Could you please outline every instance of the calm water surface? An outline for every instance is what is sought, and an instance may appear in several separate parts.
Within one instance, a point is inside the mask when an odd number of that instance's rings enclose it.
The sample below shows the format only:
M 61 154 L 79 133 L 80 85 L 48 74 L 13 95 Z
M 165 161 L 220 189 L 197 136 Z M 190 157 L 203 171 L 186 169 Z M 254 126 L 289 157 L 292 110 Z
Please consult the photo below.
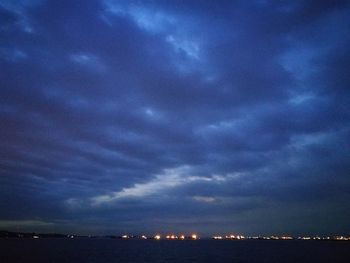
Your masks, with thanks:
M 350 242 L 308 241 L 223 241 L 206 240 L 190 241 L 172 241 L 100 239 L 6 239 L 0 239 L 0 263 L 15 262 L 41 262 L 50 263 L 81 262 L 88 263 L 129 262 L 136 263 L 151 262 L 156 263 L 165 262 L 199 262 L 203 263 L 210 262 L 255 263 L 266 262 L 270 263 L 277 262 L 293 262 L 297 263 L 310 262 L 350 262 Z

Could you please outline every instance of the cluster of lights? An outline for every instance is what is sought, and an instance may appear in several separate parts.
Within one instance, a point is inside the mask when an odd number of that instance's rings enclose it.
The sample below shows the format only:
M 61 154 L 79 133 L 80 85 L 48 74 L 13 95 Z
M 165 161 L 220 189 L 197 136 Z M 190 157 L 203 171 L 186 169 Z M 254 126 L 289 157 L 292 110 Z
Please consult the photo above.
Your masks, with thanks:
M 184 235 L 180 235 L 178 236 L 174 234 L 170 234 L 172 235 L 167 235 L 166 234 L 165 239 L 170 240 L 183 240 L 188 239 L 193 240 L 197 240 L 198 238 L 197 234 L 192 234 L 191 236 L 187 237 Z M 160 240 L 161 238 L 161 236 L 157 234 L 153 238 L 157 240 Z
M 334 238 L 336 239 L 334 240 L 340 240 L 349 241 L 350 239 L 350 237 L 338 236 Z
M 294 238 L 290 236 L 283 236 L 279 239 L 286 240 L 291 240 Z
M 234 235 L 229 235 L 224 235 L 226 236 L 216 235 L 211 238 L 217 240 L 243 240 L 247 239 L 260 240 L 333 240 L 350 241 L 350 237 L 340 236 L 329 237 L 325 237 L 313 236 L 315 237 L 307 236 L 297 237 L 297 238 L 289 236 L 256 236 L 250 237 L 252 236 Z M 199 239 L 198 234 L 191 234 L 190 236 L 186 236 L 182 234 L 180 235 L 170 234 L 165 236 L 165 240 L 195 240 Z M 124 239 L 136 238 L 139 239 L 150 239 L 159 240 L 163 238 L 160 234 L 156 234 L 156 235 L 152 237 L 148 237 L 144 235 L 140 236 L 136 236 L 122 235 L 121 238 Z M 33 238 L 40 238 L 37 236 L 33 236 Z M 67 236 L 74 239 L 74 236 L 69 236 Z
M 224 236 L 218 235 L 216 235 L 212 237 L 212 239 L 217 240 L 224 240 L 222 239 L 229 240 L 242 240 L 246 239 L 261 240 L 335 240 L 346 241 L 350 241 L 350 237 L 341 236 L 337 236 L 329 237 L 330 236 L 325 237 L 313 236 L 315 237 L 307 236 L 297 237 L 297 238 L 290 236 L 257 236 L 249 237 L 251 236 L 246 237 L 241 235 L 228 235 Z
M 216 240 L 228 239 L 231 240 L 242 240 L 246 238 L 245 236 L 241 235 L 227 235 L 223 237 L 224 236 L 217 235 L 212 237 L 212 238 Z
M 296 239 L 301 240 L 335 240 L 350 241 L 350 237 L 339 236 L 329 237 L 330 236 L 324 237 L 318 237 L 320 236 L 312 237 L 307 236 L 303 237 L 299 237 Z
M 170 234 L 172 235 L 167 235 L 166 234 L 165 239 L 170 240 L 195 240 L 199 239 L 198 235 L 196 234 L 191 234 L 190 236 L 186 236 L 182 234 L 180 235 Z M 130 236 L 125 234 L 120 237 L 122 239 L 146 239 L 151 239 L 158 240 L 162 239 L 162 236 L 159 234 L 154 235 L 156 236 L 150 237 L 145 236 L 147 235 L 137 236 Z
M 168 235 L 167 234 L 166 239 L 178 239 L 178 236 L 174 235 Z
M 270 240 L 293 240 L 294 238 L 290 236 L 280 236 L 282 237 L 276 236 L 266 236 L 268 237 L 264 236 L 262 237 L 258 236 L 260 237 L 249 237 L 249 239 L 255 239 Z
M 216 235 L 211 238 L 217 240 L 318 240 L 341 241 L 350 241 L 350 237 L 342 236 L 328 236 L 324 237 L 316 236 L 301 236 L 297 237 L 287 236 L 274 236 L 276 235 L 268 236 L 252 236 L 234 235 L 229 235 L 224 235 L 226 236 Z M 170 234 L 165 236 L 165 240 L 195 240 L 199 239 L 198 234 L 191 234 L 190 236 Z M 149 239 L 160 240 L 163 238 L 159 233 L 152 237 L 147 237 L 146 235 L 136 236 L 124 234 L 118 238 L 125 239 L 142 239 L 144 240 Z M 30 236 L 34 239 L 40 238 L 39 234 Z M 67 235 L 66 238 L 75 238 L 75 235 Z M 18 234 L 18 237 L 23 237 L 23 235 Z

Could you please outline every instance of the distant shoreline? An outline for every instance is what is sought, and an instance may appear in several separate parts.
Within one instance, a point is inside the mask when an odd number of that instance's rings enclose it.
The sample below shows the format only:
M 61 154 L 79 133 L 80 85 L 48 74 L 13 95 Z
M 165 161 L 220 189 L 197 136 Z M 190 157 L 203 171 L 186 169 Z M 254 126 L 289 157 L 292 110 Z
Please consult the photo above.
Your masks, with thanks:
M 181 241 L 186 240 L 197 240 L 197 237 L 193 238 L 190 236 L 183 236 L 179 237 L 172 235 L 172 237 L 166 236 L 162 237 L 159 235 L 146 237 L 145 235 L 80 235 L 70 234 L 48 233 L 24 232 L 18 232 L 2 230 L 0 233 L 0 239 L 34 239 L 47 238 L 70 239 L 78 238 L 83 239 L 106 238 L 110 239 L 133 240 L 167 240 L 172 241 L 177 240 Z M 202 240 L 229 241 L 258 240 L 269 241 L 277 241 L 275 240 L 288 241 L 294 240 L 303 241 L 350 241 L 350 237 L 340 235 L 334 236 L 300 236 L 296 237 L 288 236 L 275 236 L 277 235 L 269 236 L 232 236 L 234 235 L 226 236 L 219 236 L 215 236 L 202 238 Z M 198 236 L 198 240 L 200 239 Z

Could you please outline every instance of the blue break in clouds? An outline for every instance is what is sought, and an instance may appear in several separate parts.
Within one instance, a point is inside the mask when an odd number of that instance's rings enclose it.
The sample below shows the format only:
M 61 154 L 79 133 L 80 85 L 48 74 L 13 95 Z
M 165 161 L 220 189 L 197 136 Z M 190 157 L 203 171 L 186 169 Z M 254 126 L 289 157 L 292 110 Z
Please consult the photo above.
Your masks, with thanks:
M 9 5 L 6 1 L 0 3 L 0 83 L 0 226 L 15 229 L 90 233 L 145 232 L 152 234 L 157 231 L 198 231 L 204 234 L 235 231 L 249 233 L 325 233 L 348 232 L 349 208 L 349 98 L 347 69 L 349 65 L 349 5 L 342 1 L 322 1 L 312 2 L 296 1 L 292 3 L 231 1 L 142 2 L 118 1 L 19 1 Z

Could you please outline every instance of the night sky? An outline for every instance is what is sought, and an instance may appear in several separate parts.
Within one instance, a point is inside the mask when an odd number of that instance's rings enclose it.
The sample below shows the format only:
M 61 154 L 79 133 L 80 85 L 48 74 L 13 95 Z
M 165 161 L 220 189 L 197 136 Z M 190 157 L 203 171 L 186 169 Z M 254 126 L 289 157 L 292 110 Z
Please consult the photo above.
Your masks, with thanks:
M 266 234 L 350 234 L 350 1 L 142 1 L 0 0 L 0 229 L 10 230 L 94 234 L 197 232 L 204 236 L 219 233 Z

